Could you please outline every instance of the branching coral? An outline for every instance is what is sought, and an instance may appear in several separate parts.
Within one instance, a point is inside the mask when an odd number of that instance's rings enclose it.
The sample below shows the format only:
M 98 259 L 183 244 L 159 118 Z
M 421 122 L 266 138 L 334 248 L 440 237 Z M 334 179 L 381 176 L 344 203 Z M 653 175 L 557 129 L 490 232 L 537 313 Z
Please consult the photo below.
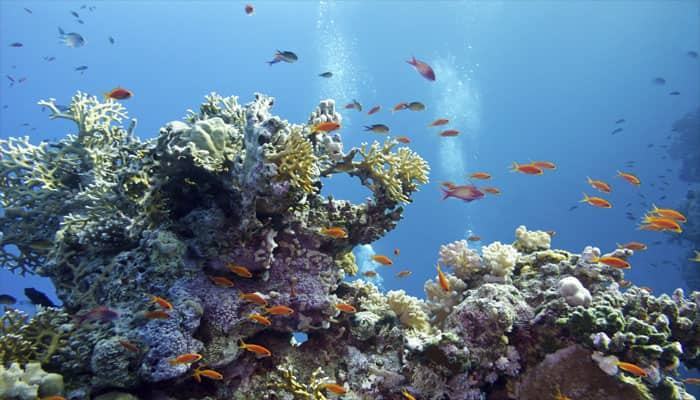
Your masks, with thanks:
M 266 155 L 267 161 L 275 163 L 277 167 L 277 174 L 274 179 L 278 181 L 290 181 L 293 186 L 301 189 L 306 192 L 311 193 L 315 192 L 319 189 L 313 184 L 319 180 L 318 160 L 313 151 L 313 146 L 310 141 L 306 139 L 302 136 L 300 127 L 294 125 L 290 134 L 285 138 L 284 142 L 277 147 L 277 151 Z
M 53 355 L 67 346 L 67 340 L 70 332 L 68 315 L 54 308 L 48 308 L 40 311 L 30 319 L 28 315 L 18 310 L 7 310 L 0 318 L 0 363 L 5 364 L 16 362 L 23 364 L 34 360 L 43 364 L 49 363 Z
M 295 375 L 295 371 L 293 367 L 286 368 L 282 366 L 277 367 L 281 377 L 277 375 L 272 375 L 272 382 L 268 383 L 268 388 L 277 389 L 281 389 L 291 394 L 295 400 L 326 400 L 327 398 L 323 393 L 325 381 L 324 383 L 323 371 L 321 367 L 312 372 L 309 378 L 309 382 L 305 384 L 300 383 Z

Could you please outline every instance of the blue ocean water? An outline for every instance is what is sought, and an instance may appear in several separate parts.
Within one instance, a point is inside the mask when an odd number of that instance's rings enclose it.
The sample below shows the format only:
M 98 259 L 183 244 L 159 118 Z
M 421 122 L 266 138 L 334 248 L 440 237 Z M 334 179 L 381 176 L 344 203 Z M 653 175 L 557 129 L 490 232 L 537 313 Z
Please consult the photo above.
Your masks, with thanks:
M 385 123 L 394 133 L 411 137 L 411 147 L 431 164 L 431 183 L 422 186 L 396 229 L 363 251 L 387 255 L 400 248 L 395 267 L 380 269 L 384 290 L 402 289 L 422 298 L 424 281 L 434 277 L 439 245 L 479 234 L 484 242 L 513 242 L 516 227 L 556 231 L 552 246 L 578 253 L 588 244 L 610 252 L 618 242 L 641 241 L 650 248 L 635 255 L 626 279 L 668 294 L 676 287 L 696 291 L 680 273 L 698 243 L 668 241 L 675 233 L 643 232 L 635 228 L 651 204 L 678 209 L 691 185 L 678 177 L 680 161 L 671 159 L 664 148 L 673 122 L 700 106 L 700 59 L 687 56 L 687 51 L 700 51 L 700 3 L 693 1 L 558 2 L 520 1 L 469 2 L 375 1 L 303 1 L 255 2 L 256 14 L 246 16 L 243 1 L 170 2 L 63 2 L 0 1 L 0 137 L 29 135 L 33 142 L 61 138 L 75 129 L 71 122 L 49 120 L 36 101 L 53 98 L 66 105 L 77 90 L 100 96 L 115 87 L 129 88 L 135 96 L 124 102 L 131 118 L 138 118 L 137 136 L 151 139 L 166 122 L 183 118 L 186 109 L 196 109 L 209 92 L 240 96 L 241 104 L 250 101 L 256 91 L 276 97 L 274 113 L 291 122 L 303 124 L 320 100 L 333 97 L 344 118 L 341 132 L 346 148 L 384 138 L 362 130 L 366 124 Z M 467 174 L 478 171 L 489 172 L 493 180 L 478 185 L 499 187 L 503 194 L 468 203 L 453 199 L 441 200 L 438 181 L 467 182 Z M 371 194 L 354 179 L 335 177 L 325 180 L 323 193 L 359 202 Z M 22 288 L 32 286 L 52 294 L 50 282 L 36 277 L 20 277 L 0 270 L 0 292 L 22 297 Z M 611 183 L 613 209 L 600 209 L 579 202 L 583 193 L 597 194 L 586 182 L 587 176 Z M 512 162 L 526 163 L 533 159 L 556 162 L 558 169 L 537 177 L 508 172 Z M 443 139 L 427 124 L 438 118 L 449 118 L 461 135 Z M 71 49 L 58 42 L 58 27 L 85 36 L 86 46 Z M 436 82 L 425 80 L 405 61 L 414 56 L 435 68 Z M 296 63 L 267 65 L 277 49 L 294 51 L 300 58 Z M 427 110 L 390 112 L 392 106 L 403 101 L 422 101 Z M 615 176 L 618 169 L 634 173 L 643 181 L 638 188 Z M 341 108 L 355 98 L 365 106 L 362 113 Z M 403 268 L 414 274 L 398 280 L 393 275 Z M 379 113 L 369 116 L 365 112 L 375 105 L 383 106 Z M 317 76 L 326 70 L 335 74 L 330 79 Z M 653 84 L 655 77 L 664 77 L 666 85 Z M 611 136 L 617 126 L 625 130 Z M 637 219 L 626 219 L 629 210 Z

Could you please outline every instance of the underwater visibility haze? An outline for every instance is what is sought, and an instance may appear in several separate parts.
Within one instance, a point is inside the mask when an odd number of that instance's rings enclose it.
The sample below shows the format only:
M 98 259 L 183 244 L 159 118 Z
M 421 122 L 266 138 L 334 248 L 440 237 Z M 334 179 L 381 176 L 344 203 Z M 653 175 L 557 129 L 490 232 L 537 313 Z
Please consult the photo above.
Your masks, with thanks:
M 478 400 L 695 399 L 700 377 L 700 2 L 690 1 L 196 1 L 0 1 L 0 305 L 0 400 L 87 399 L 389 399 Z

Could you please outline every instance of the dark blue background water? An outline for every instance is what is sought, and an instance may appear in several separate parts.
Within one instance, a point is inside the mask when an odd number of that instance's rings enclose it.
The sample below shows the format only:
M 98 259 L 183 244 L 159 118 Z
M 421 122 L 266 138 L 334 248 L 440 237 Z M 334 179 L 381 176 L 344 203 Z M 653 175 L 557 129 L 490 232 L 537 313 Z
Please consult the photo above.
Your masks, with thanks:
M 239 95 L 241 104 L 251 100 L 255 91 L 276 97 L 274 112 L 293 123 L 303 123 L 321 99 L 334 98 L 344 118 L 342 133 L 346 148 L 384 137 L 362 131 L 364 124 L 386 123 L 394 133 L 411 137 L 411 147 L 431 163 L 431 182 L 421 187 L 397 229 L 371 245 L 374 253 L 385 254 L 402 249 L 393 269 L 382 268 L 384 289 L 402 289 L 421 297 L 425 280 L 433 277 L 439 246 L 474 233 L 487 242 L 513 242 L 515 228 L 522 223 L 531 229 L 556 230 L 552 246 L 579 253 L 588 243 L 610 252 L 618 242 L 643 241 L 650 249 L 633 256 L 629 280 L 668 293 L 676 287 L 691 289 L 680 277 L 679 268 L 692 254 L 691 248 L 665 242 L 673 233 L 654 233 L 635 230 L 647 202 L 673 208 L 679 206 L 689 186 L 677 178 L 678 163 L 667 158 L 664 148 L 673 121 L 700 105 L 699 59 L 686 56 L 689 50 L 700 51 L 700 5 L 697 1 L 619 2 L 388 2 L 256 2 L 256 15 L 245 16 L 242 2 L 1 2 L 0 6 L 1 136 L 31 136 L 33 142 L 62 137 L 76 128 L 67 121 L 51 121 L 35 102 L 52 97 L 66 105 L 77 89 L 100 96 L 118 85 L 134 91 L 134 98 L 124 102 L 131 116 L 140 120 L 136 133 L 143 139 L 153 138 L 164 123 L 184 117 L 186 108 L 197 109 L 205 94 Z M 467 204 L 455 199 L 441 201 L 437 181 L 464 182 L 468 172 L 488 171 L 494 178 L 485 185 L 498 187 L 504 193 Z M 339 176 L 328 179 L 323 192 L 360 202 L 370 193 L 355 180 Z M 613 188 L 610 211 L 578 203 L 583 193 L 598 195 L 586 182 L 587 176 L 609 182 Z M 50 284 L 37 278 L 22 278 L 1 272 L 0 292 L 18 295 L 26 285 L 49 290 Z M 511 162 L 551 160 L 560 168 L 537 177 L 508 172 Z M 59 44 L 57 27 L 83 34 L 88 44 L 74 50 Z M 444 139 L 426 124 L 437 118 L 449 118 L 462 135 Z M 435 67 L 437 81 L 425 81 L 406 61 L 413 55 Z M 296 51 L 300 61 L 267 66 L 276 49 Z M 427 111 L 389 113 L 393 104 L 417 100 L 427 104 Z M 618 168 L 638 175 L 643 183 L 638 189 L 615 176 Z M 363 114 L 341 108 L 355 97 L 365 106 Z M 412 269 L 413 276 L 400 280 L 392 277 L 400 269 Z M 623 133 L 610 135 L 620 117 L 626 120 Z M 6 75 L 28 80 L 11 88 Z M 384 108 L 370 117 L 365 112 L 376 104 Z M 653 85 L 652 78 L 665 77 L 666 86 Z M 662 191 L 659 176 L 664 174 L 670 186 Z M 327 70 L 336 75 L 328 80 L 317 76 Z M 82 64 L 90 67 L 83 75 L 73 69 Z M 79 24 L 69 11 L 76 10 L 85 24 Z M 625 168 L 627 160 L 636 160 L 635 168 Z M 628 220 L 624 212 L 631 211 L 638 219 Z M 22 48 L 8 47 L 11 42 L 23 42 Z M 93 12 L 79 7 L 83 4 L 96 7 Z M 668 96 L 673 89 L 682 95 Z

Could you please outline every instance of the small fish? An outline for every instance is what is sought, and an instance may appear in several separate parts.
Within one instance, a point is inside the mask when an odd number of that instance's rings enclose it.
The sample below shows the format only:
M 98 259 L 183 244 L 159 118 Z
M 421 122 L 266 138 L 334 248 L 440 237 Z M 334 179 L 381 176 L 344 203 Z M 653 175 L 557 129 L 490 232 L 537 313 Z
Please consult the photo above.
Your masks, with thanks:
M 428 127 L 432 127 L 445 125 L 449 123 L 449 120 L 447 119 L 437 119 L 429 124 Z
M 400 250 L 399 248 L 395 248 L 393 252 L 394 256 L 399 256 L 400 254 Z
M 416 60 L 416 58 L 412 56 L 412 59 L 407 61 L 406 62 L 414 67 L 418 73 L 426 79 L 430 81 L 435 81 L 436 77 L 434 72 L 432 68 L 426 63 L 421 61 Z
M 16 304 L 17 301 L 16 298 L 10 295 L 6 294 L 0 294 L 0 304 L 7 305 L 12 305 Z
M 555 163 L 548 161 L 535 161 L 530 164 L 538 167 L 542 169 L 546 169 L 553 170 L 557 169 L 557 167 Z
M 448 130 L 440 131 L 439 136 L 444 137 L 453 137 L 458 136 L 460 132 L 457 130 L 452 129 Z
M 394 276 L 397 278 L 402 278 L 410 276 L 412 273 L 412 272 L 407 270 L 403 270 L 401 271 Z
M 246 15 L 250 16 L 254 15 L 255 11 L 255 9 L 253 5 L 247 4 L 246 6 L 245 4 L 244 10 L 246 14 Z
M 327 78 L 331 78 L 333 75 L 333 73 L 331 72 L 326 72 L 319 74 L 319 77 Z
M 262 346 L 254 344 L 248 344 L 243 341 L 243 339 L 239 339 L 240 343 L 239 348 L 255 353 L 260 356 L 267 357 L 267 356 L 271 356 L 271 352 L 266 348 Z
M 28 80 L 27 79 L 26 77 L 22 77 L 17 80 L 18 83 L 22 83 Z
M 631 286 L 632 284 L 632 282 L 623 279 L 617 282 L 620 288 L 626 288 Z
M 88 69 L 88 66 L 84 65 L 80 65 L 82 66 L 75 67 L 74 70 L 77 71 L 84 71 Z
M 14 83 L 15 81 L 15 80 L 12 76 L 8 75 L 6 75 L 6 78 L 9 80 Z
M 653 294 L 653 289 L 647 286 L 642 286 L 638 288 L 648 293 L 649 294 Z
M 31 9 L 25 7 L 24 9 L 27 13 L 31 14 L 33 13 Z
M 597 197 L 590 197 L 585 193 L 583 193 L 584 197 L 585 198 L 579 201 L 580 202 L 586 202 L 590 204 L 591 205 L 602 208 L 612 208 L 612 207 L 611 203 L 604 199 Z
M 40 400 L 66 400 L 65 397 L 58 395 L 54 395 L 50 396 L 47 396 L 39 398 L 36 399 Z
M 271 321 L 262 315 L 258 314 L 250 314 L 245 317 L 264 325 L 269 326 L 271 325 Z
M 77 48 L 82 47 L 87 43 L 83 36 L 75 32 L 65 33 L 62 28 L 58 27 L 60 40 L 61 38 L 61 43 L 70 48 Z
M 337 239 L 341 239 L 348 238 L 348 235 L 345 229 L 340 227 L 327 227 L 329 228 L 324 228 L 321 230 L 321 234 Z
M 132 343 L 127 341 L 119 340 L 119 344 L 128 350 L 133 352 L 136 353 L 140 353 L 140 350 L 138 346 Z
M 258 292 L 246 293 L 241 292 L 239 296 L 239 298 L 240 298 L 246 301 L 254 303 L 260 306 L 264 307 L 268 305 L 268 303 L 266 299 L 262 294 Z
M 453 189 L 457 187 L 457 185 L 450 181 L 442 181 L 438 183 L 442 186 L 448 187 L 446 188 L 450 189 Z
M 55 60 L 56 58 L 53 56 L 47 56 L 42 58 L 44 59 L 44 60 L 48 62 L 51 62 Z
M 161 320 L 173 318 L 171 314 L 165 311 L 159 310 L 155 310 L 157 311 L 151 311 L 143 313 L 143 317 L 146 319 L 151 320 Z
M 376 113 L 382 108 L 380 107 L 382 106 L 378 105 L 373 107 L 368 111 L 367 115 L 371 115 Z
M 359 112 L 363 111 L 362 110 L 362 106 L 359 102 L 354 99 L 353 99 L 352 103 L 349 103 L 343 108 L 348 109 L 354 109 Z
M 76 18 L 80 18 L 79 14 L 78 13 L 74 11 L 70 11 L 71 14 Z
M 674 96 L 680 95 L 680 92 L 678 91 L 673 91 L 668 94 Z
M 611 193 L 611 187 L 606 183 L 602 181 L 598 180 L 594 180 L 589 177 L 587 177 L 588 183 L 594 188 L 604 193 Z
M 501 194 L 501 192 L 498 188 L 492 187 L 484 187 L 480 189 L 484 191 L 484 192 L 492 194 L 499 195 Z
M 614 135 L 618 133 L 623 131 L 623 128 L 618 128 L 614 129 L 611 133 L 611 135 Z
M 160 297 L 148 294 L 151 300 L 151 302 L 156 304 L 164 309 L 168 310 L 172 310 L 173 308 L 172 304 L 170 303 L 166 300 Z
M 198 366 L 194 371 L 192 376 L 199 384 L 202 380 L 201 377 L 203 376 L 215 380 L 223 380 L 223 375 L 215 370 L 207 369 L 203 369 L 202 370 L 203 366 Z
M 644 377 L 648 377 L 648 373 L 642 368 L 634 364 L 625 362 L 618 361 L 616 364 L 619 368 L 627 372 L 631 373 L 635 375 Z
M 685 378 L 681 380 L 684 384 L 699 385 L 700 385 L 700 378 L 697 378 L 692 377 L 688 378 Z M 697 58 L 697 53 L 696 56 Z
M 487 180 L 491 179 L 491 175 L 487 173 L 483 172 L 476 172 L 469 175 L 469 178 L 481 180 Z
M 380 134 L 384 134 L 389 132 L 389 127 L 385 125 L 381 124 L 373 124 L 375 125 L 365 126 L 365 131 L 370 131 L 374 133 Z
M 646 146 L 649 148 L 650 148 L 654 146 L 655 145 L 651 143 Z
M 327 133 L 332 132 L 341 128 L 342 127 L 340 123 L 334 122 L 324 122 L 316 125 L 312 128 L 311 133 L 319 132 L 323 132 Z
M 133 93 L 130 91 L 126 89 L 122 88 L 116 88 L 104 93 L 104 99 L 125 100 L 130 98 L 133 97 Z
M 630 269 L 631 265 L 625 260 L 621 258 L 612 256 L 605 256 L 601 257 L 594 257 L 591 261 L 591 263 L 601 263 L 610 267 L 620 269 Z
M 556 235 L 556 231 L 552 230 L 549 230 L 545 232 L 551 237 L 555 236 Z
M 211 281 L 215 284 L 222 287 L 234 287 L 234 282 L 229 279 L 225 277 L 219 276 L 208 276 Z
M 243 266 L 232 264 L 234 263 L 227 263 L 226 266 L 227 269 L 235 274 L 240 277 L 245 278 L 252 278 L 253 276 L 252 272 L 247 268 Z
M 696 250 L 694 250 L 695 254 L 694 258 L 691 258 L 688 260 L 696 262 L 700 262 L 700 251 Z
M 392 108 L 392 113 L 397 112 L 395 111 L 405 110 L 408 105 L 408 103 L 406 102 L 401 102 L 397 104 Z
M 638 242 L 628 242 L 630 243 L 622 244 L 622 245 L 618 243 L 617 246 L 619 248 L 623 248 L 632 250 L 636 251 L 647 250 L 647 246 L 645 244 Z
M 80 24 L 84 24 L 84 21 L 82 19 L 78 19 L 77 22 Z
M 543 170 L 539 167 L 531 164 L 528 164 L 520 165 L 515 162 L 513 162 L 511 172 L 519 172 L 530 175 L 541 175 L 543 174 Z
M 437 267 L 439 286 L 446 292 L 450 292 L 450 286 L 449 282 L 439 266 L 439 264 L 437 264 L 436 269 Z
M 293 52 L 289 51 L 283 51 L 277 50 L 274 57 L 272 61 L 267 62 L 270 66 L 274 64 L 282 61 L 288 63 L 293 63 L 297 61 L 298 60 L 298 56 Z
M 363 276 L 368 277 L 375 277 L 377 276 L 377 272 L 375 271 L 366 271 L 362 273 Z
M 328 383 L 320 385 L 321 390 L 326 390 L 338 395 L 342 395 L 347 393 L 347 389 L 343 386 L 339 385 L 335 383 Z
M 105 306 L 98 306 L 82 315 L 76 315 L 74 318 L 77 325 L 81 325 L 83 323 L 87 321 L 104 322 L 108 322 L 117 319 L 119 316 L 119 314 Z
M 290 315 L 294 313 L 294 311 L 292 308 L 285 306 L 275 306 L 271 307 L 265 308 L 263 314 L 267 314 L 281 316 L 285 316 Z
M 407 400 L 416 400 L 416 398 L 408 392 L 407 388 L 404 387 L 401 392 L 401 393 L 405 398 Z
M 625 122 L 625 119 L 619 119 L 615 121 L 615 124 L 620 124 Z
M 666 80 L 664 78 L 660 77 L 657 77 L 652 80 L 652 82 L 656 85 L 664 85 L 666 84 Z
M 82 5 L 81 5 L 80 9 L 83 10 L 81 9 L 86 9 L 87 7 L 88 6 L 84 4 Z
M 443 194 L 442 200 L 452 197 L 463 200 L 467 202 L 470 202 L 474 200 L 480 199 L 484 197 L 484 193 L 479 190 L 475 185 L 465 185 L 461 186 L 457 186 L 451 189 L 447 190 L 440 188 L 440 189 Z
M 56 305 L 51 301 L 47 295 L 40 291 L 34 288 L 25 288 L 24 291 L 25 296 L 28 298 L 33 305 L 40 305 L 44 307 L 56 307 Z
M 391 266 L 393 265 L 393 261 L 388 257 L 384 255 L 373 255 L 371 258 L 372 260 L 381 264 L 385 266 Z
M 404 144 L 408 144 L 411 142 L 409 137 L 403 136 L 397 136 L 395 139 L 399 142 Z
M 115 44 L 115 40 L 111 35 L 110 37 L 109 35 L 108 40 L 112 45 Z
M 481 237 L 477 235 L 472 235 L 467 237 L 467 241 L 480 241 L 481 239 Z
M 9 47 L 14 47 L 18 48 L 19 47 L 23 47 L 23 43 L 19 42 L 14 42 L 9 45 Z
M 625 173 L 618 170 L 617 174 L 628 182 L 638 187 L 641 183 L 639 179 L 639 178 L 634 175 L 629 173 Z
M 296 286 L 298 282 L 298 279 L 296 278 L 292 278 L 290 281 L 290 298 L 292 299 L 296 299 L 297 297 Z
M 349 313 L 353 313 L 357 312 L 356 308 L 353 306 L 349 304 L 343 303 L 339 303 L 334 305 L 335 308 L 343 312 Z
M 572 205 L 568 210 L 569 212 L 574 210 L 574 209 L 578 208 L 578 205 Z
M 202 359 L 202 355 L 197 353 L 186 353 L 188 354 L 183 354 L 178 356 L 168 362 L 172 365 L 183 364 L 189 364 L 194 363 L 201 360 Z
M 423 111 L 427 108 L 426 107 L 423 103 L 419 102 L 410 102 L 406 107 L 406 109 L 408 109 L 412 111 Z

